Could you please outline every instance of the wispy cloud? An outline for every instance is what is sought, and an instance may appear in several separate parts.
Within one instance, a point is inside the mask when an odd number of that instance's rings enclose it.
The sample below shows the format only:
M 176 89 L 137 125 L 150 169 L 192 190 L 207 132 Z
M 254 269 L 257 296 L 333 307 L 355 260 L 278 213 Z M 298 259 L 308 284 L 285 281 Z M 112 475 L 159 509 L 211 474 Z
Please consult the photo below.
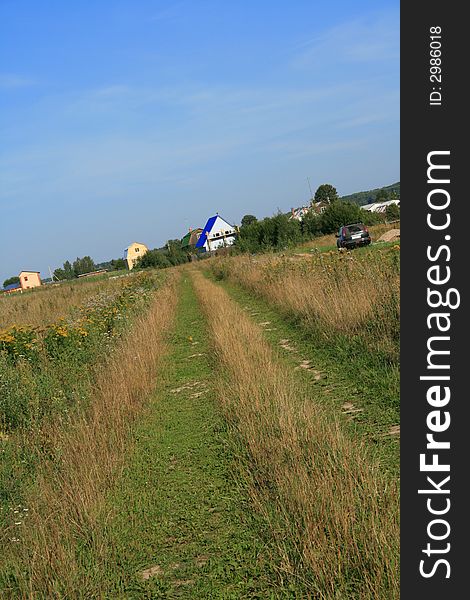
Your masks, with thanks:
M 0 73 L 0 89 L 7 90 L 12 90 L 18 88 L 28 87 L 36 84 L 33 79 L 22 76 L 17 74 L 9 73 Z
M 393 119 L 394 115 L 390 114 L 390 112 L 378 112 L 365 115 L 358 116 L 348 119 L 341 120 L 336 124 L 336 128 L 340 130 L 343 129 L 348 129 L 361 127 L 362 128 L 369 125 L 375 124 Z
M 338 25 L 311 39 L 300 45 L 294 52 L 293 67 L 302 68 L 341 62 L 345 63 L 397 61 L 399 57 L 399 19 L 397 14 L 391 13 L 382 14 L 358 18 L 352 21 Z
M 155 13 L 150 16 L 149 21 L 152 22 L 158 22 L 165 21 L 174 20 L 180 17 L 181 11 L 184 7 L 186 3 L 184 2 L 175 2 Z
M 11 147 L 3 160 L 3 183 L 0 197 L 22 197 L 40 189 L 44 197 L 75 196 L 78 190 L 89 197 L 124 196 L 131 188 L 150 189 L 184 179 L 209 172 L 218 164 L 233 158 L 233 162 L 270 160 L 276 163 L 295 158 L 306 158 L 354 148 L 363 143 L 360 139 L 353 139 L 349 130 L 393 116 L 393 102 L 383 103 L 380 97 L 364 96 L 361 89 L 372 84 L 364 80 L 308 88 L 290 87 L 280 90 L 273 87 L 233 87 L 214 85 L 188 87 L 156 88 L 132 86 L 126 83 L 116 83 L 49 98 L 41 113 L 36 114 L 32 122 L 17 124 L 11 136 L 17 135 L 23 126 L 30 143 L 15 149 Z M 346 110 L 342 106 L 344 97 L 350 98 Z

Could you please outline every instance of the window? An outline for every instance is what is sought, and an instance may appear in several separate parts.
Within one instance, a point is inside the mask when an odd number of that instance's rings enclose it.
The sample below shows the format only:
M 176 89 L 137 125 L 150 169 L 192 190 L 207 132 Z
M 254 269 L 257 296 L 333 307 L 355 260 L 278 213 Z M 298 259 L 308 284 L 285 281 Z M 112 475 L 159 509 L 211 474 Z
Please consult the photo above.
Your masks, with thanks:
M 138 252 L 140 251 L 140 248 L 138 247 L 136 247 L 135 251 Z
M 24 278 L 25 283 L 27 280 L 28 282 L 28 278 L 26 275 Z

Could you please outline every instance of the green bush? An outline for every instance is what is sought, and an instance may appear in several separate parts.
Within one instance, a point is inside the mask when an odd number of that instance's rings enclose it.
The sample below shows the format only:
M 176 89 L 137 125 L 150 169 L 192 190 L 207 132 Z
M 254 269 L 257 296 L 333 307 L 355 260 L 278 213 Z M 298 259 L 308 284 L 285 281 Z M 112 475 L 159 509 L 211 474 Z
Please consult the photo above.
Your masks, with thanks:
M 340 201 L 336 201 L 327 206 L 321 215 L 320 220 L 322 234 L 329 234 L 338 231 L 341 226 L 352 223 L 358 222 L 362 222 L 365 211 L 361 210 L 356 204 Z
M 288 215 L 280 213 L 272 217 L 268 217 L 260 221 L 254 222 L 241 228 L 236 244 L 237 248 L 243 252 L 256 252 L 282 249 L 294 244 L 301 242 L 304 238 L 300 222 L 296 220 L 290 219 Z
M 387 205 L 385 215 L 387 220 L 389 221 L 393 221 L 401 219 L 400 218 L 400 208 L 397 204 L 392 204 L 388 206 Z
M 368 226 L 380 224 L 385 222 L 383 214 L 363 210 L 361 211 L 362 215 L 361 222 Z
M 142 268 L 153 268 L 162 269 L 188 262 L 189 258 L 188 252 L 182 249 L 180 240 L 169 240 L 166 244 L 165 248 L 153 249 L 149 251 L 138 259 L 135 267 Z

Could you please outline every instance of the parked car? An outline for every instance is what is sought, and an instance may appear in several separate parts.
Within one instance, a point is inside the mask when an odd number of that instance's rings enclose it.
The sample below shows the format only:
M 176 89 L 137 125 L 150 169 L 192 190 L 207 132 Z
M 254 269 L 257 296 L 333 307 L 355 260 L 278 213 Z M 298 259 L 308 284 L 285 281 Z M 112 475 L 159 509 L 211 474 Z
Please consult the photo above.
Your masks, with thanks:
M 338 249 L 342 248 L 351 249 L 361 246 L 365 246 L 371 244 L 371 238 L 367 228 L 363 223 L 355 223 L 340 227 L 339 232 L 336 236 L 337 238 L 337 245 Z

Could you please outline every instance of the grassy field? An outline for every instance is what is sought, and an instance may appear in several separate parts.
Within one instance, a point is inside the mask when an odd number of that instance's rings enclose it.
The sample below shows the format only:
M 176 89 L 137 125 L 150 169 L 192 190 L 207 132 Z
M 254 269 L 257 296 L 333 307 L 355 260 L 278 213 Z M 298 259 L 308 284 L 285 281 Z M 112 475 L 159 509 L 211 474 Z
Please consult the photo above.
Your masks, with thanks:
M 83 307 L 82 317 L 77 324 L 75 307 L 71 306 L 70 319 L 49 326 L 44 331 L 28 330 L 15 331 L 4 339 L 0 368 L 2 428 L 1 440 L 2 462 L 0 473 L 1 495 L 1 581 L 6 589 L 25 590 L 36 581 L 46 597 L 58 572 L 70 574 L 70 565 L 67 556 L 68 536 L 74 536 L 73 527 L 80 527 L 81 520 L 89 518 L 89 507 L 123 449 L 123 428 L 131 417 L 143 393 L 155 378 L 155 360 L 160 350 L 159 338 L 167 328 L 174 294 L 172 280 L 163 285 L 161 278 L 143 275 L 125 284 L 112 296 L 98 295 L 92 303 Z M 33 341 L 25 342 L 21 334 L 32 331 Z
M 122 282 L 123 276 L 98 276 L 93 278 L 44 286 L 23 293 L 7 294 L 0 294 L 0 330 L 11 326 L 15 324 L 36 326 L 41 327 L 53 322 L 66 315 L 72 306 L 79 306 L 98 292 L 103 293 L 119 288 Z
M 0 336 L 0 448 L 3 460 L 0 470 L 0 598 L 236 598 L 386 599 L 399 597 L 398 473 L 399 407 L 399 244 L 377 245 L 351 253 L 330 252 L 327 238 L 314 240 L 321 251 L 222 258 L 127 278 L 86 282 L 0 300 L 0 306 L 8 306 Z
M 199 275 L 196 279 L 197 290 L 210 325 L 216 354 L 223 369 L 219 393 L 226 417 L 245 452 L 244 465 L 253 505 L 257 507 L 276 541 L 284 575 L 304 587 L 304 592 L 319 598 L 367 598 L 396 597 L 398 593 L 398 500 L 396 481 L 384 473 L 363 440 L 347 435 L 338 416 L 327 404 L 316 399 L 319 394 L 283 365 L 265 340 L 262 331 L 222 289 Z
M 234 282 L 257 296 L 262 297 L 288 315 L 295 318 L 311 331 L 316 341 L 335 347 L 346 346 L 351 357 L 364 355 L 377 366 L 382 364 L 385 373 L 394 372 L 399 360 L 399 246 L 395 245 L 360 254 L 329 252 L 295 261 L 288 257 L 269 255 L 256 257 L 244 256 L 218 259 L 210 261 L 205 265 L 217 280 Z
M 317 340 L 312 344 L 312 332 L 296 318 L 287 316 L 285 312 L 260 297 L 256 297 L 239 286 L 229 282 L 218 282 L 242 308 L 260 327 L 264 336 L 283 363 L 315 393 L 316 401 L 326 404 L 342 418 L 342 427 L 348 430 L 351 434 L 367 441 L 372 452 L 385 470 L 390 471 L 392 477 L 398 478 L 400 457 L 399 452 L 399 413 L 398 390 L 394 391 L 391 397 L 387 397 L 387 377 L 381 376 L 369 364 L 366 356 L 361 355 L 353 357 L 346 347 L 337 346 Z M 394 369 L 392 390 L 398 385 Z
M 100 545 L 101 554 L 88 550 L 83 558 L 82 587 L 91 598 L 100 593 L 111 598 L 162 598 L 177 597 L 234 599 L 243 598 L 267 598 L 276 588 L 276 578 L 270 563 L 269 547 L 261 536 L 262 532 L 250 513 L 246 500 L 231 468 L 230 441 L 217 400 L 213 362 L 206 348 L 206 324 L 200 311 L 188 276 L 184 276 L 176 326 L 169 340 L 169 350 L 161 367 L 161 378 L 145 412 L 133 432 L 133 441 L 122 476 L 102 507 L 102 524 L 98 533 L 105 542 Z

